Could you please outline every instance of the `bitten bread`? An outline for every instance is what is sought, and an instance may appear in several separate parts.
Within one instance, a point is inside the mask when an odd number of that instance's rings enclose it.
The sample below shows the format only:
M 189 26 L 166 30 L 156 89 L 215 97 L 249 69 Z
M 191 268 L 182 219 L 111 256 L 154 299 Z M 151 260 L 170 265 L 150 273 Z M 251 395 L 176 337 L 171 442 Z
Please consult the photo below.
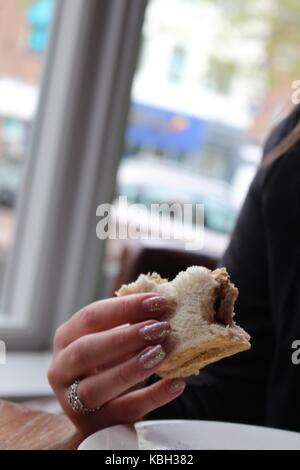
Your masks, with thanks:
M 169 282 L 155 273 L 146 275 L 140 275 L 136 281 L 128 285 L 124 285 L 115 293 L 118 296 L 144 292 L 154 292 L 163 296 L 169 301 L 171 308 L 169 313 L 160 318 L 160 320 L 169 320 L 171 327 L 171 333 L 164 343 L 164 348 L 167 354 L 166 358 L 156 373 L 161 376 L 169 378 L 184 377 L 194 374 L 198 374 L 200 369 L 211 363 L 245 350 L 250 348 L 250 336 L 233 321 L 234 314 L 233 310 L 238 294 L 238 289 L 232 284 L 225 268 L 212 271 L 203 267 L 193 266 L 178 274 L 175 279 Z

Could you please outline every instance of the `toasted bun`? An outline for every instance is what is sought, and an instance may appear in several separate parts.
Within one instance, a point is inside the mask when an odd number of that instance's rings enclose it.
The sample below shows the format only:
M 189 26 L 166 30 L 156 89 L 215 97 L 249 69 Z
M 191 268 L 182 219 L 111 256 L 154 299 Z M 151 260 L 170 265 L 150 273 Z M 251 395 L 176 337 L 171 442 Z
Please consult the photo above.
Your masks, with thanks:
M 168 320 L 171 326 L 171 333 L 164 343 L 164 348 L 168 355 L 157 372 L 161 377 L 173 378 L 188 376 L 199 372 L 206 365 L 250 348 L 250 336 L 241 328 L 236 325 L 233 319 L 234 314 L 233 309 L 235 301 L 238 295 L 238 289 L 232 284 L 225 268 L 212 271 L 204 267 L 192 266 L 185 271 L 179 273 L 173 281 L 169 282 L 155 273 L 146 275 L 142 274 L 136 281 L 128 285 L 123 285 L 115 295 L 121 296 L 135 293 L 148 292 L 155 292 L 165 297 L 171 306 L 170 312 L 159 319 Z

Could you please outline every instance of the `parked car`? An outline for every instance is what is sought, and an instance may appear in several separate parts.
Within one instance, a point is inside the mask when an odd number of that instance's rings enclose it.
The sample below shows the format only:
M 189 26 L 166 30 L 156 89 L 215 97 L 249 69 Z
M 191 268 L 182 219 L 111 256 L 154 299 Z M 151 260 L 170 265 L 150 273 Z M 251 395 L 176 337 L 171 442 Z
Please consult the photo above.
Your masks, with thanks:
M 9 158 L 0 159 L 0 205 L 11 208 L 15 205 L 17 196 L 21 182 L 22 172 L 23 166 L 23 162 L 19 160 Z
M 229 233 L 232 231 L 238 211 L 231 201 L 231 191 L 230 187 L 226 182 L 214 179 L 204 178 L 189 171 L 178 167 L 177 165 L 158 162 L 157 159 L 124 159 L 120 167 L 117 180 L 117 195 L 127 196 L 128 204 L 141 203 L 150 209 L 151 204 L 160 204 L 165 203 L 169 204 L 176 203 L 182 204 L 191 203 L 195 209 L 197 204 L 204 204 L 204 222 L 206 227 L 212 230 L 224 233 Z M 190 223 L 195 223 L 195 218 Z

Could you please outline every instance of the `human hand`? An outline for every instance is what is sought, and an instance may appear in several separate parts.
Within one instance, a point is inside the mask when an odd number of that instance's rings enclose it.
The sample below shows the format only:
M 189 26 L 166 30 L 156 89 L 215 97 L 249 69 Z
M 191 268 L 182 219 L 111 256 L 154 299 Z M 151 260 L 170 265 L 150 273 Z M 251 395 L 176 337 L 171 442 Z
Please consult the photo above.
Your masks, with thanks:
M 177 398 L 184 390 L 185 384 L 182 379 L 162 379 L 152 385 L 133 390 L 136 385 L 141 383 L 155 372 L 164 359 L 165 353 L 162 344 L 164 340 L 170 333 L 170 325 L 164 321 L 159 323 L 159 317 L 168 311 L 169 307 L 166 300 L 154 293 L 130 295 L 118 298 L 113 298 L 97 302 L 82 309 L 58 329 L 55 335 L 53 360 L 48 373 L 48 378 L 66 414 L 85 436 L 109 426 L 134 422 L 139 420 L 151 411 Z M 68 389 L 77 379 L 80 380 L 77 391 L 78 398 L 87 408 L 99 408 L 99 410 L 88 415 L 79 414 L 73 410 L 68 400 Z

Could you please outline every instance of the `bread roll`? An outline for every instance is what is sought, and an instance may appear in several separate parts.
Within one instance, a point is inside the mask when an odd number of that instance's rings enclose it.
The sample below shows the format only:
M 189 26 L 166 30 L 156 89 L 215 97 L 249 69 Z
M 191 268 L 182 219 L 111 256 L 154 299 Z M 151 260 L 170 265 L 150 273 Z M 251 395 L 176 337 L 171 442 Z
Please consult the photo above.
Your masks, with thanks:
M 233 309 L 238 293 L 237 288 L 232 284 L 225 268 L 212 271 L 203 267 L 193 266 L 178 274 L 175 279 L 170 282 L 166 279 L 162 279 L 157 273 L 140 275 L 136 281 L 128 285 L 124 285 L 115 293 L 118 296 L 144 292 L 153 292 L 164 296 L 169 302 L 171 307 L 170 312 L 158 319 L 161 321 L 166 320 L 170 322 L 171 328 L 171 333 L 164 343 L 164 348 L 167 354 L 166 358 L 156 373 L 162 377 L 171 378 L 184 377 L 194 374 L 198 374 L 200 369 L 211 363 L 245 350 L 250 348 L 250 336 L 233 321 L 234 314 Z

